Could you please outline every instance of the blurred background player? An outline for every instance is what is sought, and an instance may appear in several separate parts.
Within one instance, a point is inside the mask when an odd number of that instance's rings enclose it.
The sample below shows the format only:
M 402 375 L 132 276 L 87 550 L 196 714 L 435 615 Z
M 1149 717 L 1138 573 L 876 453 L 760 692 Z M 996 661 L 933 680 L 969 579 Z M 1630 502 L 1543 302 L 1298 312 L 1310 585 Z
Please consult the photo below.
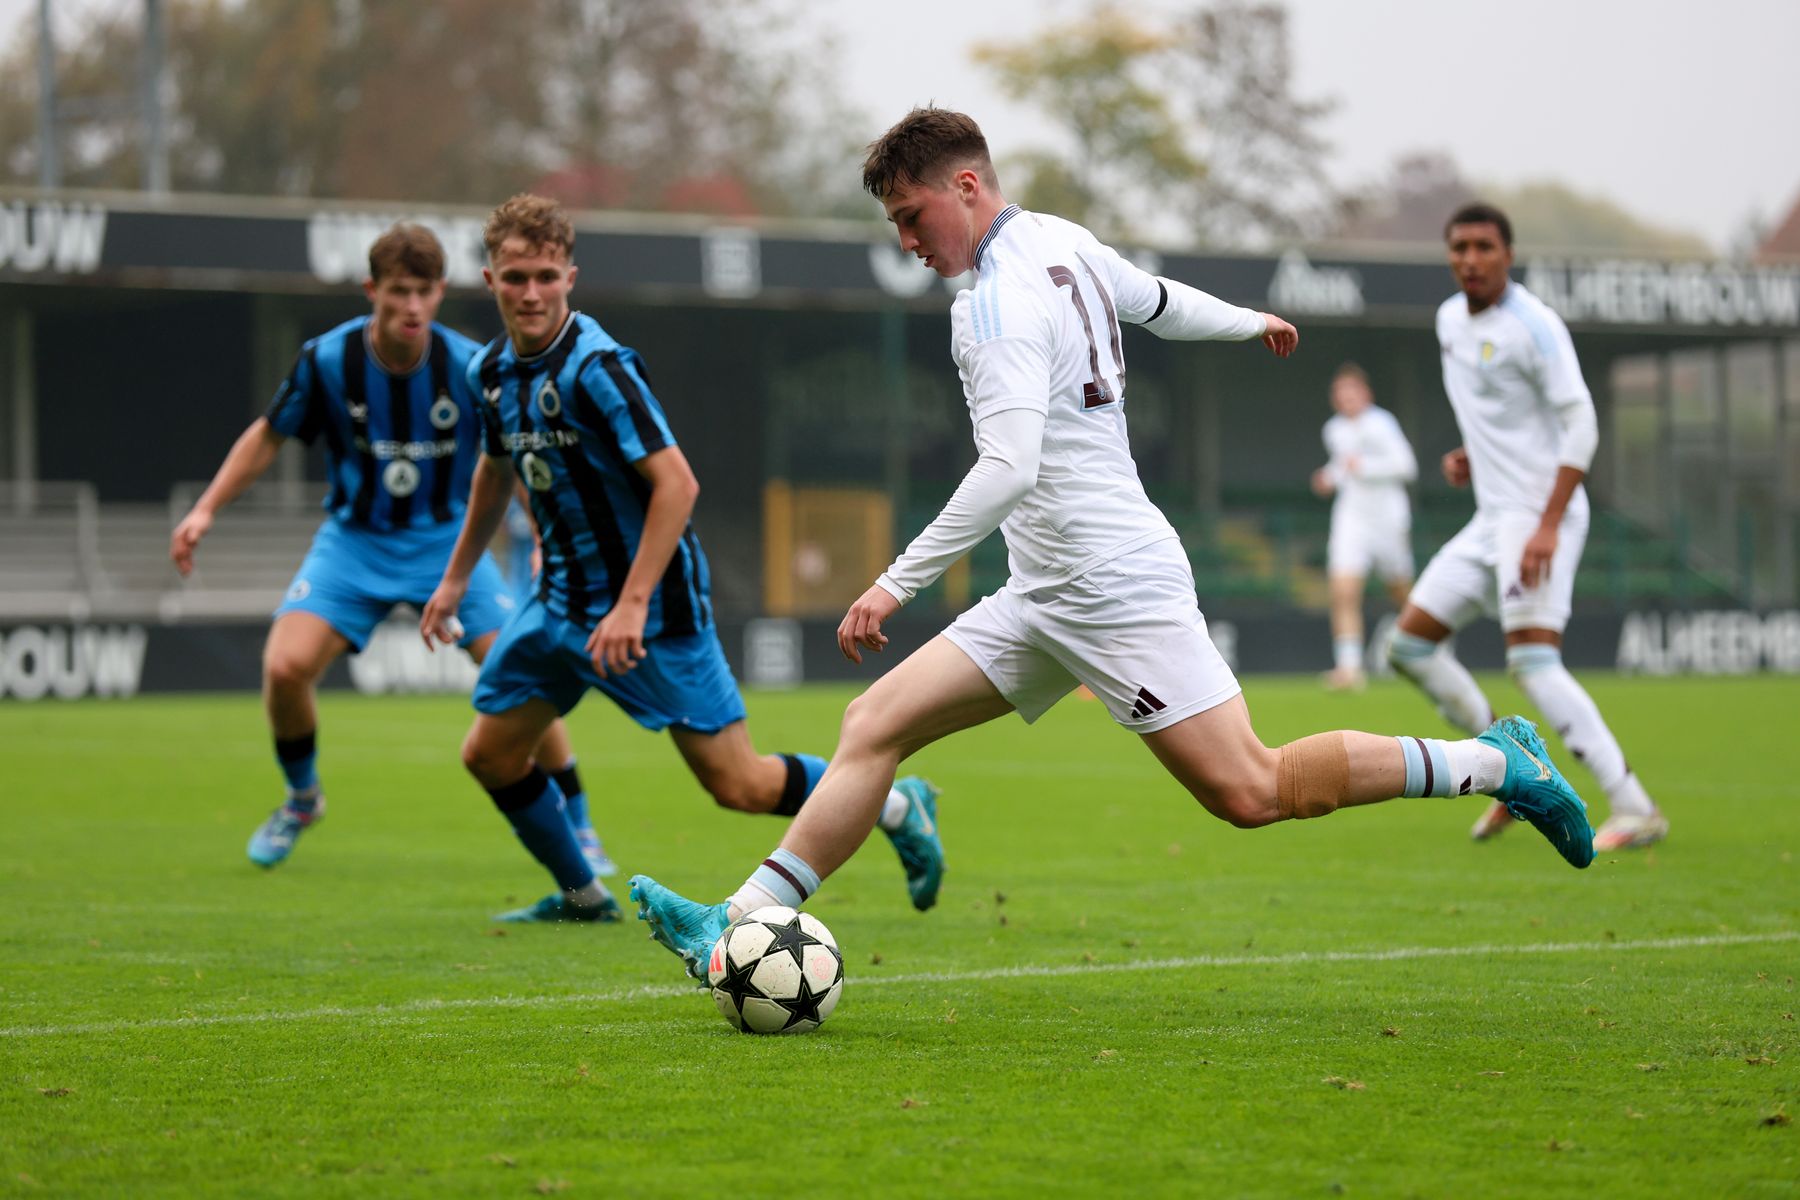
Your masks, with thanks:
M 1410 539 L 1411 511 L 1406 486 L 1418 476 L 1414 453 L 1393 414 L 1376 405 L 1366 373 L 1354 362 L 1339 366 L 1331 385 L 1330 401 L 1335 412 L 1321 431 L 1328 454 L 1328 463 L 1312 474 L 1312 490 L 1321 497 L 1333 497 L 1328 546 L 1328 576 L 1334 664 L 1325 684 L 1339 691 L 1365 687 L 1363 601 L 1367 576 L 1377 573 L 1398 610 L 1404 603 L 1414 575 Z
M 1448 260 L 1461 292 L 1445 301 L 1436 315 L 1444 384 L 1465 444 L 1443 456 L 1444 477 L 1455 487 L 1474 485 L 1476 516 L 1431 559 L 1408 599 L 1389 653 L 1393 667 L 1424 690 L 1450 722 L 1466 730 L 1481 728 L 1493 713 L 1478 684 L 1442 643 L 1481 612 L 1497 614 L 1504 632 L 1508 670 L 1531 701 L 1593 773 L 1609 797 L 1611 814 L 1594 835 L 1597 852 L 1649 845 L 1665 837 L 1669 826 L 1636 777 L 1594 702 L 1561 662 L 1562 635 L 1570 615 L 1574 580 L 1588 531 L 1589 507 L 1582 483 L 1597 447 L 1597 416 L 1567 329 L 1556 313 L 1508 275 L 1513 259 L 1511 222 L 1497 207 L 1475 203 L 1457 211 L 1445 226 Z M 1477 841 L 1497 834 L 1512 818 L 1497 804 L 1471 830 Z
M 1126 437 L 1121 322 L 1175 340 L 1257 340 L 1281 358 L 1295 351 L 1299 333 L 1280 317 L 1235 306 L 1137 267 L 1078 225 L 1006 202 L 980 128 L 964 113 L 916 108 L 871 146 L 862 179 L 897 230 L 900 247 L 946 278 L 975 273 L 952 305 L 952 345 L 979 457 L 937 517 L 850 608 L 837 632 L 841 651 L 854 661 L 887 644 L 882 623 L 998 527 L 1010 557 L 1008 582 L 879 679 L 848 707 L 829 772 L 782 842 L 727 900 L 709 905 L 688 900 L 646 875 L 632 876 L 631 894 L 657 940 L 703 978 L 713 946 L 729 920 L 767 904 L 799 905 L 856 850 L 875 823 L 899 763 L 936 740 L 1013 712 L 1031 722 L 1085 683 L 1208 812 L 1239 827 L 1252 828 L 1403 796 L 1501 794 L 1578 869 L 1592 862 L 1592 836 L 1581 801 L 1556 772 L 1530 723 L 1509 717 L 1476 738 L 1451 742 L 1334 730 L 1271 749 L 1254 732 L 1240 686 L 1207 633 L 1189 561 L 1172 526 L 1146 496 Z
M 519 194 L 493 210 L 483 233 L 489 262 L 483 272 L 507 330 L 469 364 L 481 401 L 485 453 L 475 467 L 466 525 L 420 623 L 427 645 L 454 640 L 454 623 L 486 547 L 503 519 L 516 475 L 525 484 L 543 552 L 539 587 L 507 626 L 482 668 L 473 699 L 478 714 L 463 746 L 464 762 L 560 889 L 499 919 L 523 921 L 613 921 L 620 911 L 562 821 L 558 782 L 532 762 L 532 746 L 591 688 L 602 692 L 647 730 L 667 730 L 694 775 L 720 806 L 746 812 L 794 815 L 825 771 L 825 760 L 806 754 L 758 755 L 747 731 L 745 708 L 712 622 L 708 564 L 689 520 L 700 488 L 633 351 L 567 303 L 576 275 L 573 225 L 554 200 Z M 916 906 L 928 908 L 943 867 L 930 788 L 916 778 L 896 785 L 888 831 L 905 866 Z M 931 898 L 919 905 L 921 882 L 930 881 Z
M 364 289 L 373 311 L 307 342 L 267 411 L 238 438 L 210 484 L 171 535 L 170 556 L 183 576 L 192 572 L 194 553 L 219 513 L 267 470 L 289 436 L 308 444 L 325 437 L 331 488 L 324 504 L 328 514 L 276 613 L 263 653 L 264 698 L 288 797 L 253 834 L 246 850 L 253 863 L 270 868 L 287 858 L 301 832 L 322 818 L 326 804 L 318 776 L 315 686 L 331 662 L 348 650 L 361 651 L 374 628 L 397 604 L 423 605 L 443 571 L 461 524 L 478 447 L 477 414 L 464 370 L 479 345 L 434 321 L 444 295 L 445 256 L 437 237 L 423 226 L 400 222 L 372 243 Z M 483 556 L 460 608 L 458 643 L 480 662 L 513 604 L 493 560 Z M 535 754 L 575 800 L 569 815 L 597 857 L 602 853 L 587 820 L 583 791 L 564 728 L 559 723 L 547 728 Z

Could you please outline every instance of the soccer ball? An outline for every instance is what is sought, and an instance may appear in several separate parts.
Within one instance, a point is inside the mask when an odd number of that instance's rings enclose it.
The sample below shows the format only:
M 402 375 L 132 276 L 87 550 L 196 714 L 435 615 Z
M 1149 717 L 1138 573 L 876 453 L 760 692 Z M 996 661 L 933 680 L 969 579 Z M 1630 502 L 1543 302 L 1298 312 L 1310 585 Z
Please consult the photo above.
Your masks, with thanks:
M 832 1012 L 840 998 L 844 979 L 843 962 L 831 932 L 813 916 L 785 906 L 769 906 L 752 911 L 731 924 L 715 944 L 708 961 L 708 982 L 713 1000 L 723 1016 L 737 1030 L 754 1034 L 801 1033 L 818 1027 Z

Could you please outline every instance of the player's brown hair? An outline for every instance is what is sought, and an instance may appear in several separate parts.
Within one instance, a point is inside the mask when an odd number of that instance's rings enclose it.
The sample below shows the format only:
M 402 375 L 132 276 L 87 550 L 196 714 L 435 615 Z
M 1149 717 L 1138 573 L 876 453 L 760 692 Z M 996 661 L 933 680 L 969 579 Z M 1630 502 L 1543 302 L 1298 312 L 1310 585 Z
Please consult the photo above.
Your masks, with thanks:
M 878 200 L 883 198 L 897 185 L 914 186 L 936 182 L 935 177 L 947 168 L 976 170 L 988 186 L 998 186 L 987 142 L 976 122 L 966 114 L 936 107 L 915 108 L 868 147 L 863 167 L 863 187 Z
M 565 257 L 572 257 L 575 234 L 572 223 L 558 202 L 550 198 L 521 192 L 513 196 L 494 209 L 484 225 L 483 238 L 488 257 L 492 258 L 508 238 L 517 237 L 534 249 L 559 248 Z
M 371 244 L 368 256 L 369 278 L 377 282 L 388 276 L 411 276 L 435 282 L 445 277 L 445 252 L 438 238 L 426 227 L 412 222 L 397 222 Z
M 1345 361 L 1338 366 L 1333 376 L 1334 384 L 1338 379 L 1347 378 L 1354 379 L 1366 387 L 1371 387 L 1369 378 L 1366 371 L 1357 363 L 1353 361 Z

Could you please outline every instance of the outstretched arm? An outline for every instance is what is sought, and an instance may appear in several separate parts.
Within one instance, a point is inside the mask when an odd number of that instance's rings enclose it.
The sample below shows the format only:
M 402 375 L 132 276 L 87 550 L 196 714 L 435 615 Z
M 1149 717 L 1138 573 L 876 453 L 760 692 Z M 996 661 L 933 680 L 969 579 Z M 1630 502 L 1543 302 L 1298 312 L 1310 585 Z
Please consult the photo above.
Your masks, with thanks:
M 1242 340 L 1260 339 L 1269 350 L 1281 358 L 1291 355 L 1298 346 L 1298 333 L 1293 325 L 1277 316 L 1229 304 L 1207 293 L 1175 280 L 1150 277 L 1157 290 L 1151 313 L 1141 322 L 1145 328 L 1160 338 L 1171 340 Z
M 217 513 L 233 501 L 267 470 L 274 461 L 286 438 L 274 429 L 265 416 L 254 421 L 236 441 L 208 486 L 171 535 L 170 556 L 182 576 L 190 574 L 193 568 L 193 556 L 199 542 L 209 531 Z
M 975 429 L 979 457 L 941 512 L 849 610 L 838 631 L 840 650 L 852 661 L 861 663 L 860 647 L 879 651 L 887 642 L 880 625 L 921 589 L 936 581 L 948 567 L 996 529 L 1036 483 L 1045 425 L 1044 415 L 1035 409 L 1011 408 L 980 419 Z

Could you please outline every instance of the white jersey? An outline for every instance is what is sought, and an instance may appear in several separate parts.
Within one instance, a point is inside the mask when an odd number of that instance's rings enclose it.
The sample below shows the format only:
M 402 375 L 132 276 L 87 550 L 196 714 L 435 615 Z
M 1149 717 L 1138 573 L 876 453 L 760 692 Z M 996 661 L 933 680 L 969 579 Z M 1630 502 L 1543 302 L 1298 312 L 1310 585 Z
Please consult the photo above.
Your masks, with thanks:
M 1322 437 L 1330 459 L 1325 469 L 1335 488 L 1332 516 L 1333 528 L 1344 522 L 1404 531 L 1410 528 L 1410 507 L 1405 486 L 1417 477 L 1417 463 L 1412 449 L 1394 415 L 1379 406 L 1370 406 L 1355 416 L 1334 415 L 1325 423 Z
M 1483 511 L 1543 513 L 1560 463 L 1587 470 L 1593 453 L 1594 407 L 1567 329 L 1560 317 L 1522 285 L 1509 281 L 1498 302 L 1471 316 L 1465 296 L 1459 293 L 1441 304 L 1436 320 L 1444 384 L 1468 453 L 1477 507 Z M 1569 504 L 1569 512 L 1586 511 L 1585 492 L 1578 487 Z
M 998 215 L 976 253 L 975 287 L 958 294 L 952 308 L 952 348 L 971 418 L 977 426 L 994 415 L 1021 408 L 1043 415 L 1044 425 L 1035 483 L 1006 515 L 1000 526 L 1009 552 L 1009 589 L 1021 592 L 1068 581 L 1102 563 L 1154 542 L 1178 537 L 1166 518 L 1148 499 L 1130 453 L 1124 412 L 1125 380 L 1120 324 L 1145 324 L 1160 336 L 1246 340 L 1266 330 L 1262 316 L 1144 272 L 1074 223 L 1010 206 Z M 934 537 L 929 528 L 888 574 L 905 580 L 909 558 L 919 560 Z

